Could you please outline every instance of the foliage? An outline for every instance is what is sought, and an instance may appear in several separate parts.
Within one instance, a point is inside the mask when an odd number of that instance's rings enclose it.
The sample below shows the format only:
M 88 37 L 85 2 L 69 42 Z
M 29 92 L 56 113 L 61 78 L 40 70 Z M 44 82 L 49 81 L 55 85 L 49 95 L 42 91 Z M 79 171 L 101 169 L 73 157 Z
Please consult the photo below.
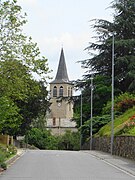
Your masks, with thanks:
M 25 142 L 31 145 L 33 145 L 38 148 L 41 149 L 57 149 L 56 146 L 57 142 L 56 138 L 51 135 L 50 131 L 46 130 L 47 129 L 42 130 L 37 128 L 32 128 L 27 134 L 25 137 Z
M 25 142 L 36 147 L 40 149 L 47 149 L 51 150 L 55 149 L 64 150 L 79 150 L 79 148 L 80 136 L 78 132 L 74 132 L 68 131 L 64 134 L 59 136 L 54 136 L 50 133 L 51 132 L 45 129 L 43 130 L 36 128 L 32 128 L 27 134 L 25 137 Z
M 2 164 L 1 162 L 1 169 L 2 167 L 5 171 L 7 169 L 7 165 L 4 161 Z
M 16 132 L 19 127 L 21 123 L 21 119 L 22 119 L 20 114 L 19 113 L 19 109 L 12 100 L 7 97 L 0 97 L 0 132 L 1 132 L 5 134 L 13 135 Z
M 15 147 L 11 145 L 9 146 L 5 146 L 7 145 L 0 144 L 0 167 L 4 169 L 8 168 L 7 167 L 6 163 L 4 162 L 12 156 L 12 155 L 16 154 L 17 151 Z
M 111 79 L 112 57 L 112 37 L 114 34 L 115 44 L 115 51 L 114 49 L 115 55 L 115 88 L 121 91 L 122 92 L 134 92 L 135 86 L 135 53 L 134 49 L 135 45 L 135 37 L 134 32 L 135 26 L 134 21 L 135 23 L 135 11 L 134 0 L 117 0 L 119 1 L 114 0 L 111 7 L 115 10 L 113 22 L 110 22 L 106 20 L 101 19 L 97 19 L 92 21 L 93 23 L 91 27 L 94 29 L 97 34 L 94 38 L 96 40 L 94 43 L 90 42 L 89 46 L 86 48 L 91 56 L 89 57 L 91 58 L 83 61 L 82 62 L 83 67 L 88 69 L 87 71 L 86 78 L 90 78 L 92 72 L 95 72 L 101 75 L 106 76 Z M 102 31 L 101 32 L 101 28 L 106 30 Z M 92 52 L 96 52 L 95 54 Z
M 101 128 L 109 122 L 110 122 L 111 118 L 111 116 L 109 115 L 102 115 L 104 116 L 99 116 L 93 117 L 92 122 L 92 133 L 93 135 L 97 133 L 100 129 Z M 82 145 L 87 139 L 88 137 L 89 139 L 90 134 L 91 120 L 89 120 L 85 122 L 82 126 L 81 128 L 80 126 L 80 131 L 82 135 Z
M 113 22 L 110 22 L 106 20 L 98 19 L 92 20 L 91 23 L 93 23 L 91 27 L 94 29 L 97 34 L 94 36 L 95 42 L 90 42 L 88 47 L 86 49 L 90 55 L 90 58 L 81 62 L 83 67 L 87 70 L 84 76 L 83 80 L 78 80 L 76 87 L 82 89 L 83 99 L 83 117 L 82 115 L 83 122 L 82 131 L 84 140 L 89 137 L 90 132 L 90 121 L 87 121 L 90 117 L 91 108 L 90 110 L 91 93 L 90 95 L 91 87 L 91 75 L 95 73 L 93 83 L 94 81 L 93 102 L 93 133 L 100 129 L 100 121 L 98 121 L 98 118 L 106 115 L 108 116 L 106 120 L 102 120 L 105 124 L 112 119 L 107 115 L 111 114 L 111 97 L 112 59 L 112 41 L 114 35 L 114 41 L 115 47 L 114 51 L 115 69 L 114 83 L 115 105 L 115 115 L 120 115 L 125 112 L 125 115 L 121 116 L 117 116 L 115 123 L 115 135 L 121 133 L 124 127 L 123 123 L 130 117 L 134 115 L 132 110 L 129 108 L 133 108 L 135 103 L 134 99 L 135 79 L 135 53 L 134 49 L 135 45 L 135 36 L 134 32 L 135 26 L 135 7 L 134 0 L 117 0 L 119 1 L 113 0 L 111 8 L 114 8 L 115 12 Z M 111 128 L 111 122 L 105 126 L 103 126 L 97 135 L 110 135 L 111 133 L 110 126 Z M 75 104 L 75 117 L 77 117 L 78 127 L 80 120 L 80 99 Z M 94 128 L 94 121 L 97 117 L 97 124 L 99 127 Z M 133 132 L 134 127 L 131 131 Z
M 95 75 L 93 81 L 93 116 L 102 116 L 102 108 L 106 105 L 107 101 L 111 99 L 111 91 L 110 80 L 106 77 L 99 75 Z M 91 106 L 90 108 L 91 102 L 91 81 L 92 80 L 88 79 L 85 81 L 81 81 L 81 80 L 76 82 L 76 84 L 77 88 L 82 89 L 82 118 L 83 122 L 82 124 L 90 118 Z M 74 118 L 76 121 L 79 128 L 80 126 L 80 121 L 81 99 L 81 95 L 75 99 L 74 104 Z
M 33 91 L 39 91 L 34 86 L 32 91 L 31 86 L 34 84 L 31 76 L 29 73 L 29 72 L 28 68 L 18 61 L 16 60 L 7 60 L 9 61 L 4 61 L 0 62 L 0 81 L 1 85 L 0 90 L 1 95 L 5 95 L 9 97 L 14 101 L 18 100 L 22 100 L 26 101 L 27 97 L 33 93 Z
M 0 61 L 11 60 L 17 60 L 21 62 L 23 64 L 32 72 L 33 72 L 38 75 L 39 78 L 43 78 L 46 81 L 45 77 L 48 72 L 47 59 L 44 57 L 40 57 L 40 52 L 38 46 L 37 48 L 37 43 L 33 43 L 31 37 L 29 37 L 25 36 L 22 32 L 22 26 L 27 22 L 26 19 L 26 12 L 23 16 L 20 9 L 22 9 L 18 4 L 17 6 L 17 1 L 13 0 L 7 0 L 4 2 L 0 2 L 0 50 L 1 52 Z
M 59 138 L 58 147 L 59 150 L 79 150 L 80 146 L 79 148 L 80 140 L 80 136 L 79 132 L 75 132 L 67 131 L 66 132 L 65 134 L 60 136 L 61 137 L 57 137 Z
M 118 95 L 120 96 L 115 97 L 114 104 L 114 110 L 116 114 L 120 114 L 131 108 L 135 105 L 135 95 L 133 94 L 131 94 L 127 92 L 125 93 Z M 111 102 L 110 100 L 104 108 L 103 107 L 103 112 L 101 113 L 106 114 L 107 114 L 111 112 Z
M 33 42 L 31 37 L 28 37 L 23 34 L 22 26 L 26 23 L 26 14 L 22 15 L 21 10 L 22 8 L 18 5 L 16 0 L 5 0 L 0 2 L 0 85 L 0 98 L 4 99 L 4 98 L 8 99 L 2 104 L 0 104 L 0 113 L 4 115 L 0 117 L 2 120 L 0 126 L 0 132 L 11 134 L 15 136 L 18 134 L 24 135 L 27 130 L 30 129 L 31 124 L 33 120 L 37 119 L 39 115 L 45 116 L 46 110 L 49 104 L 47 99 L 46 80 L 48 77 L 49 70 L 46 57 L 42 56 L 38 47 L 37 48 L 37 43 Z M 3 110 L 4 106 L 10 106 Z M 5 110 L 5 114 L 3 113 Z
M 4 162 L 6 158 L 5 154 L 0 148 L 0 167 L 3 162 L 4 164 Z
M 124 128 L 122 132 L 124 134 L 128 134 L 135 135 L 135 115 L 133 115 L 133 116 L 129 118 L 130 119 L 126 121 L 124 125 Z
M 135 107 L 132 108 L 128 110 L 124 113 L 116 118 L 115 117 L 114 124 L 114 135 L 119 135 L 124 134 L 125 123 L 128 123 L 129 122 L 131 117 L 134 116 L 135 112 L 134 114 L 135 110 Z M 109 123 L 101 128 L 97 134 L 99 136 L 110 136 L 111 134 L 111 120 Z M 130 134 L 131 133 L 127 134 L 130 135 Z
M 23 118 L 22 125 L 21 123 L 20 130 L 19 129 L 18 134 L 24 135 L 31 127 L 37 127 L 42 126 L 43 130 L 44 129 L 45 121 L 46 109 L 48 108 L 49 104 L 47 97 L 47 92 L 46 88 L 42 82 L 34 82 L 35 89 L 36 88 L 40 90 L 36 92 L 33 91 L 33 94 L 27 98 L 27 101 L 18 101 L 17 103 L 21 110 L 20 112 Z M 34 88 L 32 85 L 30 86 Z

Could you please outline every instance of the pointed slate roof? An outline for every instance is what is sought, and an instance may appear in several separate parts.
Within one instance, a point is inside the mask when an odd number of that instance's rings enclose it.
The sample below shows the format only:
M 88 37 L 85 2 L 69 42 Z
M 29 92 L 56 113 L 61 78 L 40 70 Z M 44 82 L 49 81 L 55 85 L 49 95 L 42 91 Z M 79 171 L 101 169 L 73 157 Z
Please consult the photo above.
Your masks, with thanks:
M 57 84 L 64 83 L 71 83 L 69 80 L 67 70 L 65 59 L 64 54 L 63 48 L 62 47 L 61 51 L 59 63 L 57 73 L 54 81 L 51 82 L 51 84 L 54 83 L 59 83 Z

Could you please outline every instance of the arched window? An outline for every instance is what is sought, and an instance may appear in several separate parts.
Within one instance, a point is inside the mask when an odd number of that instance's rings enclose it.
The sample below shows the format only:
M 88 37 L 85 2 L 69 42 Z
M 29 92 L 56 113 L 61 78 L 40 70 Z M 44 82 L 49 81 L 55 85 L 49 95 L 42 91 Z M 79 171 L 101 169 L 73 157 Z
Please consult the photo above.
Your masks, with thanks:
M 68 98 L 70 95 L 70 87 L 68 87 Z
M 59 90 L 59 96 L 63 96 L 63 87 L 61 86 Z
M 73 94 L 73 88 L 71 88 L 71 98 Z
M 53 91 L 53 97 L 57 97 L 57 88 L 58 87 L 54 86 Z
M 53 121 L 53 126 L 56 126 L 56 118 L 54 116 Z

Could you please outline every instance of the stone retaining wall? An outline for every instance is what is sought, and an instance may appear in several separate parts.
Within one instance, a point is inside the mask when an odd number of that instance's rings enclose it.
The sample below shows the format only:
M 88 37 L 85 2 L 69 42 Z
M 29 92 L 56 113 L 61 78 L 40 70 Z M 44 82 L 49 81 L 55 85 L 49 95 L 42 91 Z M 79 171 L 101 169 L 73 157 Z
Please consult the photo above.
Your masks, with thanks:
M 114 137 L 113 151 L 113 155 L 115 155 L 119 156 L 124 157 L 135 160 L 135 136 L 116 136 L 118 137 Z M 93 138 L 93 144 L 92 146 L 93 150 L 97 150 L 110 153 L 110 148 L 111 144 L 110 146 L 111 138 L 109 137 L 97 137 Z M 89 149 L 89 143 L 86 143 L 83 147 L 83 149 Z

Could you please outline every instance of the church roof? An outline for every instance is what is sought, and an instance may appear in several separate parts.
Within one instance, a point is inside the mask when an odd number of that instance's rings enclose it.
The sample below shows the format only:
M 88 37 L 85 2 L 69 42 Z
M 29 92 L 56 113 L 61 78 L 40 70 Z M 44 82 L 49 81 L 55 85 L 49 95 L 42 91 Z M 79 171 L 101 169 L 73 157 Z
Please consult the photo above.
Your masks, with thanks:
M 69 80 L 67 70 L 65 59 L 64 54 L 63 48 L 62 47 L 61 51 L 59 63 L 57 73 L 54 81 L 51 82 L 51 84 L 56 83 L 60 84 L 61 83 L 71 83 Z

